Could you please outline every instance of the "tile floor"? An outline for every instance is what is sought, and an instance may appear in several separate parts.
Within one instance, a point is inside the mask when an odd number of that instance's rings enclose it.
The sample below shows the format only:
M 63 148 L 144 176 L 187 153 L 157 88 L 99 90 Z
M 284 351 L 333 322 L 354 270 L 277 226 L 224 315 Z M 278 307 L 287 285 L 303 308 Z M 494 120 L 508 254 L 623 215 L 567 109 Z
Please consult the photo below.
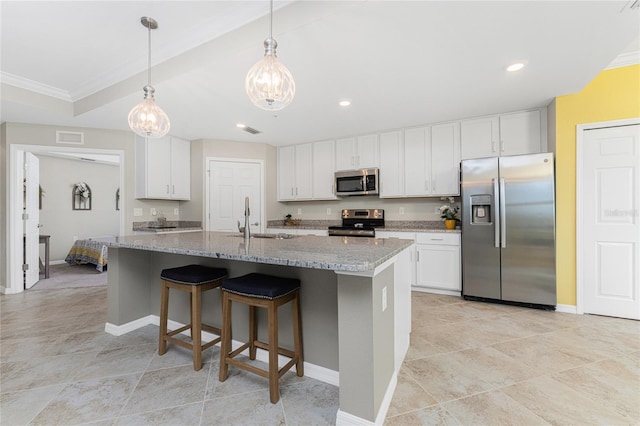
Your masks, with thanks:
M 118 338 L 104 333 L 106 287 L 53 290 L 32 290 L 16 295 L 0 296 L 0 425 L 68 425 L 79 424 L 110 425 L 214 425 L 249 424 L 282 425 L 333 424 L 338 406 L 338 388 L 288 372 L 281 382 L 281 402 L 270 405 L 266 380 L 232 369 L 230 378 L 224 383 L 217 382 L 217 347 L 207 351 L 203 371 L 193 372 L 190 355 L 174 345 L 162 358 L 156 355 L 157 327 L 149 326 Z M 413 293 L 413 329 L 411 347 L 405 360 L 385 425 L 445 424 L 478 425 L 516 424 L 521 425 L 565 424 L 614 425 L 640 424 L 640 322 L 610 318 L 545 312 L 500 305 L 463 301 L 459 298 L 420 293 Z

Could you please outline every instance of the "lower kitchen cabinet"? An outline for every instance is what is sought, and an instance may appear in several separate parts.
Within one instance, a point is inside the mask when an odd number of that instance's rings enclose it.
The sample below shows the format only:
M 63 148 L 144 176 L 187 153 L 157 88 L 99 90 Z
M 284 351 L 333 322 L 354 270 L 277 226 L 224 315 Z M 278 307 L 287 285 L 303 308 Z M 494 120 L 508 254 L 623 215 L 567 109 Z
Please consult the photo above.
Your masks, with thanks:
M 461 291 L 461 264 L 460 233 L 418 233 L 416 240 L 416 263 L 417 279 L 416 286 L 428 291 L 459 296 Z

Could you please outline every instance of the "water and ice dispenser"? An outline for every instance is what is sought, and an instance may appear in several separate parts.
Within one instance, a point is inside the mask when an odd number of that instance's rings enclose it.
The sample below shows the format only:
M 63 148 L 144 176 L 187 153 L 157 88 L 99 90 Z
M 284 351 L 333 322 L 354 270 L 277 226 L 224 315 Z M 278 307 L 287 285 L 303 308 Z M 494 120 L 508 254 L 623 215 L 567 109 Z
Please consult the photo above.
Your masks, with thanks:
M 492 224 L 492 195 L 472 195 L 470 200 L 471 210 L 471 224 Z

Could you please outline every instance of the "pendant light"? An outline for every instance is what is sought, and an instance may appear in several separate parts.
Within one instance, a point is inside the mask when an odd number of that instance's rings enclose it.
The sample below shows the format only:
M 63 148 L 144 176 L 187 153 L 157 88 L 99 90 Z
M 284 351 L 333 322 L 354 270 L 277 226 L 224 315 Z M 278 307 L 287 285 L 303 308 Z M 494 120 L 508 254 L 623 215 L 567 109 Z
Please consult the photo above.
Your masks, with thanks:
M 291 103 L 295 94 L 295 82 L 290 72 L 277 58 L 276 52 L 277 44 L 276 40 L 272 38 L 273 10 L 273 0 L 270 0 L 270 29 L 269 36 L 264 42 L 265 51 L 264 58 L 253 66 L 249 71 L 246 78 L 245 86 L 247 94 L 254 105 L 265 110 L 272 111 L 277 111 L 283 109 Z
M 155 103 L 154 94 L 155 90 L 151 83 L 151 29 L 158 29 L 158 23 L 153 18 L 147 17 L 141 17 L 141 24 L 148 29 L 148 83 L 143 87 L 144 93 L 144 100 L 133 108 L 128 115 L 128 120 L 130 128 L 138 135 L 149 138 L 159 138 L 166 135 L 169 131 L 170 127 L 170 122 L 166 113 Z

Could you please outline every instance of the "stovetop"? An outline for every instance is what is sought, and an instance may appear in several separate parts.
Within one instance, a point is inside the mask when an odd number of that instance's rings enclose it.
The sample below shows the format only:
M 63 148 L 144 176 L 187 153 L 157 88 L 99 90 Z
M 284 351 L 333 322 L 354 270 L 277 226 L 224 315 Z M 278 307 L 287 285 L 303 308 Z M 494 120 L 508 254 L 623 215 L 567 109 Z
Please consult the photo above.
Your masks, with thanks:
M 342 226 L 330 226 L 328 229 L 329 236 L 347 236 L 370 237 L 375 237 L 375 227 L 384 227 L 384 210 L 380 209 L 344 209 L 342 212 Z

